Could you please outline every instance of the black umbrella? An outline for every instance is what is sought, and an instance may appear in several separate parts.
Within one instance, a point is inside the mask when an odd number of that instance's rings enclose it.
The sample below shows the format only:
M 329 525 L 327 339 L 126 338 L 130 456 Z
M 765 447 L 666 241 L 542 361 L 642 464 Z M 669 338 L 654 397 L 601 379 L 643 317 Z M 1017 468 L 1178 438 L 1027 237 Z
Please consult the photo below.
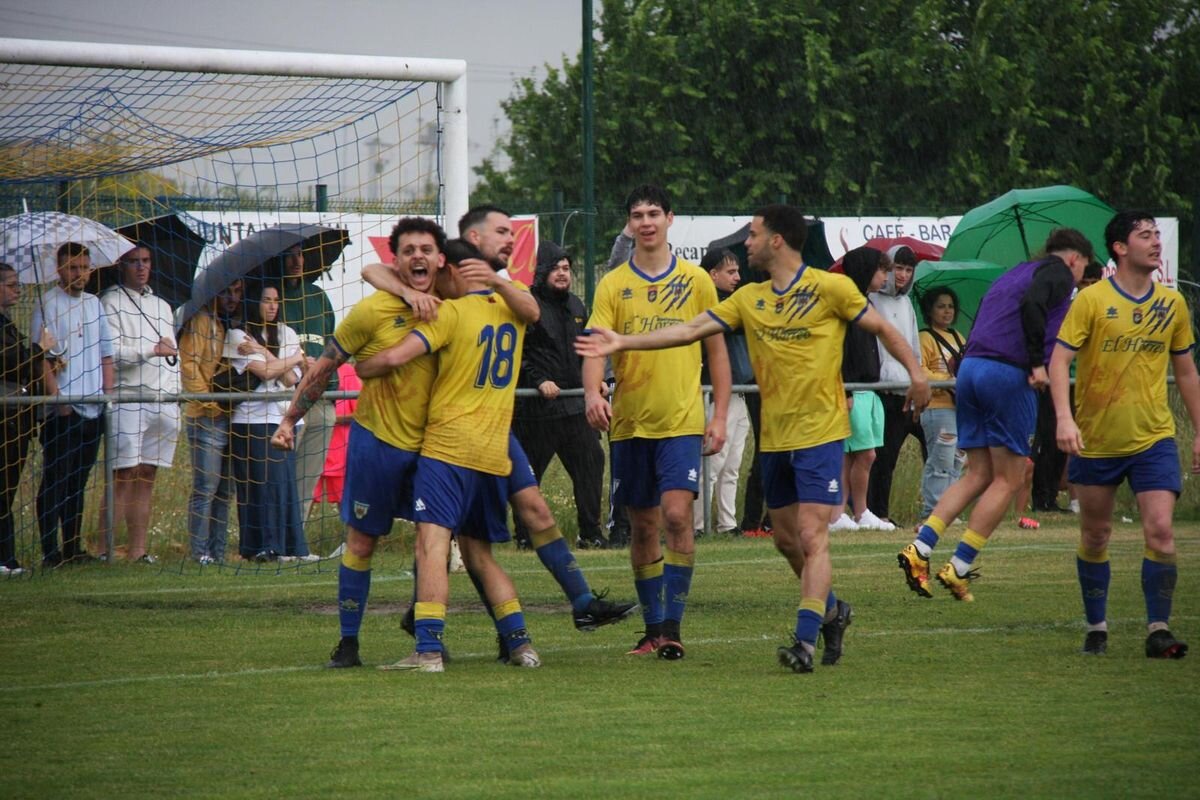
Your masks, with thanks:
M 349 242 L 348 231 L 310 224 L 283 224 L 264 228 L 240 240 L 219 255 L 205 268 L 198 273 L 191 290 L 190 298 L 177 315 L 176 325 L 180 330 L 191 317 L 208 304 L 223 290 L 236 280 L 245 278 L 278 281 L 282 275 L 281 254 L 297 244 L 301 246 L 305 256 L 306 273 L 329 268 Z
M 707 250 L 728 249 L 736 256 L 739 262 L 742 282 L 759 282 L 766 279 L 766 274 L 752 270 L 749 266 L 745 242 L 748 236 L 750 226 L 748 222 L 736 231 L 726 236 L 710 242 Z M 822 220 L 817 219 L 807 221 L 807 235 L 802 252 L 802 256 L 805 264 L 828 270 L 834 260 L 828 248 Z
M 177 308 L 188 300 L 191 294 L 192 280 L 206 242 L 176 214 L 166 214 L 115 229 L 131 241 L 144 243 L 150 248 L 153 266 L 150 277 L 150 286 L 154 293 L 163 299 L 173 308 Z M 119 269 L 96 270 L 88 283 L 87 291 L 98 294 L 115 284 L 119 278 Z

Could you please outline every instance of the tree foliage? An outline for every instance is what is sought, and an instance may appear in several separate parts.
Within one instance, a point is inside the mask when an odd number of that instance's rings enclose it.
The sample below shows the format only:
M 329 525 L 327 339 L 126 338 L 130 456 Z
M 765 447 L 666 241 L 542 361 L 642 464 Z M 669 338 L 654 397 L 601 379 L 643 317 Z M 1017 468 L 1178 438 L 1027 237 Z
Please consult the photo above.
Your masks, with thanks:
M 685 208 L 748 208 L 783 195 L 811 210 L 854 212 L 962 211 L 1013 187 L 1068 183 L 1093 191 L 1116 206 L 1137 205 L 1190 217 L 1200 194 L 1192 185 L 1200 169 L 1200 2 L 1196 0 L 867 0 L 605 0 L 595 45 L 596 195 L 602 205 L 617 206 L 630 185 L 646 180 L 663 183 Z M 579 204 L 581 65 L 576 58 L 550 70 L 541 84 L 526 78 L 504 106 L 512 131 L 498 146 L 510 164 L 500 170 L 492 158 L 479 167 L 483 195 L 525 206 L 546 201 L 556 187 L 564 190 L 568 205 Z

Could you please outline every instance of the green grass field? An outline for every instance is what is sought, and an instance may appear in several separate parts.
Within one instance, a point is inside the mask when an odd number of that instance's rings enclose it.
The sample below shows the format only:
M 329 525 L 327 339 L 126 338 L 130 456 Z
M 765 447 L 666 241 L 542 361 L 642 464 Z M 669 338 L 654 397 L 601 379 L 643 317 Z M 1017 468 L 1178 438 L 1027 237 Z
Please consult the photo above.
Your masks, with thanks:
M 798 676 L 776 666 L 775 647 L 787 641 L 798 601 L 797 584 L 767 539 L 702 539 L 684 632 L 689 655 L 675 663 L 622 655 L 639 637 L 636 620 L 585 635 L 573 631 L 567 605 L 534 556 L 503 547 L 500 557 L 518 584 L 544 668 L 524 671 L 495 664 L 493 632 L 464 575 L 454 577 L 447 642 L 455 656 L 444 675 L 387 673 L 371 668 L 409 653 L 399 616 L 412 589 L 407 548 L 398 541 L 376 560 L 371 607 L 362 633 L 365 669 L 330 672 L 321 667 L 338 636 L 331 562 L 279 573 L 99 565 L 62 569 L 47 577 L 1 583 L 0 712 L 5 720 L 0 755 L 4 797 L 688 797 L 1061 797 L 1198 796 L 1200 652 L 1183 661 L 1150 661 L 1143 657 L 1144 615 L 1139 581 L 1140 531 L 1121 523 L 1114 540 L 1110 652 L 1100 659 L 1078 654 L 1084 628 L 1073 564 L 1073 521 L 1062 519 L 1033 533 L 1005 524 L 982 557 L 975 604 L 909 594 L 894 559 L 906 533 L 843 534 L 833 544 L 836 588 L 856 609 L 842 665 Z M 1180 526 L 1180 574 L 1173 628 L 1182 639 L 1198 642 L 1197 525 Z M 633 597 L 626 551 L 579 553 L 593 586 Z M 955 527 L 938 553 L 947 558 L 962 527 Z

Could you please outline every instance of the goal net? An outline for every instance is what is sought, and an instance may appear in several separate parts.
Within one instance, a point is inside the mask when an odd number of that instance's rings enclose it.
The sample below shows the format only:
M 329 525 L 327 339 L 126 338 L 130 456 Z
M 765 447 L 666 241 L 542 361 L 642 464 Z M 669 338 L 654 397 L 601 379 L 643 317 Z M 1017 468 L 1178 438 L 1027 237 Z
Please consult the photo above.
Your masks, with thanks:
M 409 214 L 455 221 L 467 207 L 465 65 L 463 61 L 241 51 L 0 39 L 0 231 L 4 248 L 0 278 L 24 289 L 0 295 L 0 312 L 13 325 L 2 355 L 3 483 L 0 487 L 0 565 L 6 575 L 26 574 L 92 556 L 153 560 L 176 567 L 272 571 L 294 567 L 315 568 L 341 545 L 342 526 L 337 517 L 352 377 L 307 416 L 296 452 L 286 455 L 267 446 L 292 376 L 320 354 L 333 327 L 364 293 L 359 270 L 368 263 L 391 260 L 386 241 L 396 219 Z M 251 379 L 253 362 L 287 361 L 281 376 Z M 246 338 L 262 343 L 267 353 L 237 347 Z

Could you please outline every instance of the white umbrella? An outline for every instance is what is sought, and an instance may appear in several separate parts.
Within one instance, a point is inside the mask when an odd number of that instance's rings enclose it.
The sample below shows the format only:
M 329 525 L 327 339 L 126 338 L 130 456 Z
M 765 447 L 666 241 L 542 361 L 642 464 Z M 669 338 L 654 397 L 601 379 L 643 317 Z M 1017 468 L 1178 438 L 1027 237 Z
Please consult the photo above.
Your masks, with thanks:
M 135 247 L 135 243 L 104 225 L 91 219 L 55 212 L 29 212 L 0 219 L 0 260 L 14 267 L 22 284 L 45 284 L 57 279 L 56 257 L 59 247 L 67 243 L 78 243 L 88 248 L 92 265 L 99 267 L 115 264 L 122 255 Z

